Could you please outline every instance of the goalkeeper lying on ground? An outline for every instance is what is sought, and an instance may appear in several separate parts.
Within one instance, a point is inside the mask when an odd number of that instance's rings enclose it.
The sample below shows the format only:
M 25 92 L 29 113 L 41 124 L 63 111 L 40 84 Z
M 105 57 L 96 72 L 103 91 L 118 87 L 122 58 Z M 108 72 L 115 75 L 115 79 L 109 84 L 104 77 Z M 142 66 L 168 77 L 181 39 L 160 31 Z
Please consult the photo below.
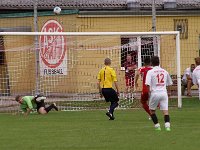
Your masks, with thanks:
M 17 95 L 15 99 L 19 104 L 20 102 L 20 107 L 22 111 L 23 111 L 25 115 L 29 115 L 31 111 L 34 111 L 32 110 L 37 109 L 37 112 L 40 114 L 47 114 L 53 107 L 57 112 L 58 110 L 58 108 L 57 108 L 55 103 L 51 104 L 50 106 L 46 107 L 45 106 L 44 100 L 47 98 L 41 95 L 31 96 L 22 96 L 18 95 L 18 97 Z

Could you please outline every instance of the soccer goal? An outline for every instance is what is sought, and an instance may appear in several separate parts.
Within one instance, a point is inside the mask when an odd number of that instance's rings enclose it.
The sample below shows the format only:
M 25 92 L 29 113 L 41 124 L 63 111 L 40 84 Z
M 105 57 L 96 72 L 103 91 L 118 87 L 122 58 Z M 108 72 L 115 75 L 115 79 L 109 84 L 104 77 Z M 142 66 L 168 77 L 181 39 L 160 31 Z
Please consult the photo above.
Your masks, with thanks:
M 175 31 L 169 32 L 0 32 L 0 111 L 16 111 L 19 106 L 14 100 L 15 95 L 33 95 L 41 93 L 47 96 L 47 102 L 56 102 L 60 109 L 65 111 L 70 110 L 104 109 L 108 107 L 103 98 L 100 98 L 97 86 L 97 75 L 99 70 L 104 66 L 103 62 L 106 57 L 112 58 L 112 66 L 115 70 L 117 74 L 118 82 L 120 89 L 120 103 L 119 108 L 127 109 L 140 107 L 140 97 L 142 81 L 139 88 L 128 93 L 130 97 L 125 98 L 125 91 L 126 87 L 125 78 L 125 66 L 126 56 L 130 54 L 137 67 L 141 67 L 145 58 L 156 55 L 160 57 L 161 62 L 161 66 L 169 72 L 173 80 L 174 85 L 168 89 L 170 106 L 182 107 L 181 94 L 180 56 L 180 49 L 179 32 Z

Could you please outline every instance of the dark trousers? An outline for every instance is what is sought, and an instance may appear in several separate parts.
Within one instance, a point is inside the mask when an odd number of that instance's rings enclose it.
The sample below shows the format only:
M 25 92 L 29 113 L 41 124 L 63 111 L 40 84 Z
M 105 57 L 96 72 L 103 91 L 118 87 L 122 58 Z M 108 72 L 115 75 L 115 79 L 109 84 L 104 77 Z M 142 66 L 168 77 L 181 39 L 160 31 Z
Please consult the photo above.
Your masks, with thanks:
M 113 103 L 112 101 L 110 107 L 109 112 L 113 115 L 115 108 L 118 107 L 118 101 L 114 101 Z
M 102 88 L 102 93 L 106 101 L 107 102 L 111 102 L 110 108 L 109 111 L 112 115 L 113 114 L 115 109 L 118 105 L 118 103 L 119 99 L 117 94 L 115 90 L 112 88 Z

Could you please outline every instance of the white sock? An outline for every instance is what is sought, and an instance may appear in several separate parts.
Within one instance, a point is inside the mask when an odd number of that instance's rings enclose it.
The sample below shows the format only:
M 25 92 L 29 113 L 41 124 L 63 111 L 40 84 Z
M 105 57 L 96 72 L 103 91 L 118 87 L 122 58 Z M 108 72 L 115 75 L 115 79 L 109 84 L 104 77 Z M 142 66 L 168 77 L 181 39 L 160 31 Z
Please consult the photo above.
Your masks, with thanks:
M 159 128 L 160 126 L 160 124 L 158 122 L 156 125 L 155 123 L 155 128 Z
M 165 124 L 165 128 L 170 128 L 170 122 L 166 122 Z

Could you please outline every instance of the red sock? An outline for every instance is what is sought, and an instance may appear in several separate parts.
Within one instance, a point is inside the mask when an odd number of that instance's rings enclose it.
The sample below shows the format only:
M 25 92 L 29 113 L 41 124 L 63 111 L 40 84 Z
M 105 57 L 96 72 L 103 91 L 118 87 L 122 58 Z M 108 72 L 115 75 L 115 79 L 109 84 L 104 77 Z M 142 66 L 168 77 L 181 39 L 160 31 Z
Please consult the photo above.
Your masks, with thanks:
M 149 107 L 146 103 L 141 105 L 143 106 L 143 107 L 146 112 L 150 115 L 151 115 L 149 108 Z

